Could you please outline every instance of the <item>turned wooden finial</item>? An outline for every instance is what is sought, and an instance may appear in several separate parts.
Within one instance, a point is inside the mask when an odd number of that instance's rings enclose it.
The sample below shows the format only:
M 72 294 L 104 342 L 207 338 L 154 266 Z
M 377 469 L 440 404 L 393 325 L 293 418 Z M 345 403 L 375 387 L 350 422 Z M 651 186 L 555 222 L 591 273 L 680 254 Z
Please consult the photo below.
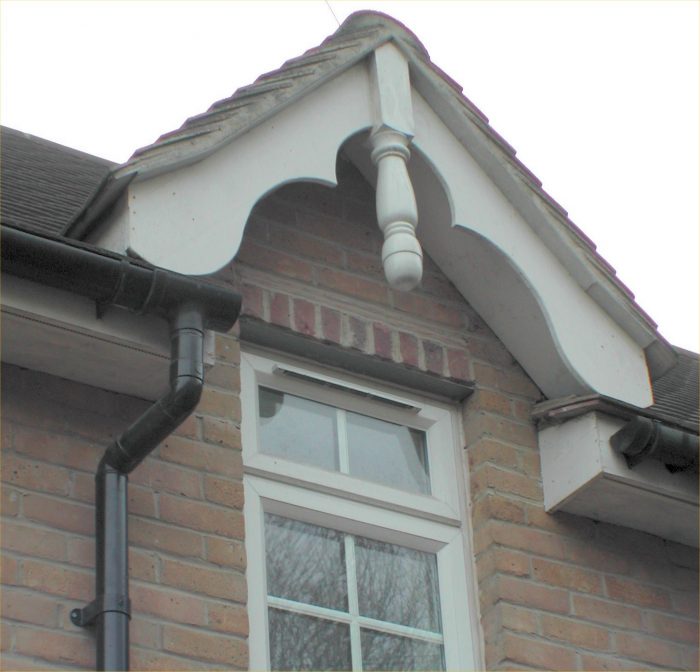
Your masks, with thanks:
M 418 219 L 416 201 L 406 165 L 410 155 L 408 147 L 408 139 L 404 134 L 391 129 L 385 128 L 371 133 L 372 152 L 371 157 L 378 170 L 376 193 L 376 208 L 378 224 L 384 236 L 384 243 L 382 249 L 382 261 L 386 277 L 391 287 L 404 291 L 409 291 L 418 285 L 422 277 L 422 251 L 415 233 Z
M 415 232 L 418 220 L 415 197 L 407 168 L 410 152 L 408 148 L 414 131 L 410 78 L 407 61 L 399 49 L 391 43 L 385 43 L 374 52 L 371 68 L 375 123 L 370 137 L 372 149 L 371 157 L 378 170 L 376 193 L 376 205 L 378 224 L 384 235 L 382 261 L 387 280 L 393 288 L 408 291 L 416 287 L 422 279 L 422 251 Z

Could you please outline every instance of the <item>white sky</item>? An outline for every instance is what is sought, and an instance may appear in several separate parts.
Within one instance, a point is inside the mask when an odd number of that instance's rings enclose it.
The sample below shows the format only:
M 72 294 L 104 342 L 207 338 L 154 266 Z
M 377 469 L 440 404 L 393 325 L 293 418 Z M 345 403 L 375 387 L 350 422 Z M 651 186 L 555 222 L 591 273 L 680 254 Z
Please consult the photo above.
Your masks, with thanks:
M 370 8 L 386 12 L 405 23 L 427 47 L 433 61 L 464 87 L 464 93 L 488 116 L 493 127 L 518 151 L 518 157 L 542 180 L 544 188 L 568 210 L 573 221 L 588 234 L 672 343 L 698 351 L 699 156 L 699 39 L 700 3 L 694 0 L 633 2 L 551 1 L 350 2 L 330 0 L 330 7 L 341 22 L 351 11 Z M 1 36 L 0 121 L 5 125 L 116 161 L 125 161 L 131 153 L 261 75 L 320 42 L 338 27 L 332 13 L 323 0 L 270 2 L 216 1 L 59 1 L 1 0 L 0 5 Z

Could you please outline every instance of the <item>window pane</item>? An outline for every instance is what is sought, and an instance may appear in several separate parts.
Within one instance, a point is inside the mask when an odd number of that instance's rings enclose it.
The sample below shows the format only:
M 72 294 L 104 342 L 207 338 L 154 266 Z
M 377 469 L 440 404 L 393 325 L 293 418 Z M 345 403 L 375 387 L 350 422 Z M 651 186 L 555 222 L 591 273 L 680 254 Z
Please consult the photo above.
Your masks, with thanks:
M 435 555 L 395 545 L 357 537 L 355 543 L 358 595 L 360 615 L 434 632 L 441 632 L 437 565 Z
M 272 670 L 352 670 L 349 625 L 270 608 L 268 612 L 269 623 L 270 661 Z
M 361 640 L 363 667 L 364 671 L 381 670 L 444 670 L 443 645 L 364 629 L 361 633 Z
M 270 514 L 265 514 L 266 563 L 268 594 L 274 596 L 347 612 L 347 586 L 343 535 L 333 530 L 288 519 Z
M 399 425 L 353 413 L 348 413 L 347 418 L 350 461 L 350 474 L 357 477 L 381 483 L 396 488 L 413 492 L 429 493 L 430 489 L 424 433 Z
M 297 462 L 309 464 L 330 470 L 338 470 L 338 459 L 336 421 L 336 411 L 332 407 L 260 386 L 259 390 L 260 426 L 260 452 L 275 455 Z

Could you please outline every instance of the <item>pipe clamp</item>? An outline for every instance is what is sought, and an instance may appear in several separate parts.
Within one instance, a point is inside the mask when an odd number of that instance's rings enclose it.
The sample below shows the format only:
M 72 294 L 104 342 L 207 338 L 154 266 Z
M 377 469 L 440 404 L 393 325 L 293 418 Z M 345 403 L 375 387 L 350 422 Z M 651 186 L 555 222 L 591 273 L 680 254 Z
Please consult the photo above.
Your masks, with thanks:
M 102 594 L 83 608 L 75 608 L 70 613 L 71 622 L 75 625 L 81 627 L 86 627 L 93 625 L 99 615 L 108 612 L 119 612 L 125 614 L 130 620 L 131 616 L 131 606 L 129 597 L 125 595 L 111 594 Z

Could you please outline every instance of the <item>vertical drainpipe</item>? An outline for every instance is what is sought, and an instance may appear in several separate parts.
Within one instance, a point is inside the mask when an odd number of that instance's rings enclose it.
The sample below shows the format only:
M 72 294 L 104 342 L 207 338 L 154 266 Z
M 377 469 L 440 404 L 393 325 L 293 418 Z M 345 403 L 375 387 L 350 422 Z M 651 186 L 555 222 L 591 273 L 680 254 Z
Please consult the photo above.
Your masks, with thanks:
M 222 287 L 144 264 L 90 245 L 51 236 L 41 236 L 3 225 L 2 246 L 2 272 L 89 298 L 100 307 L 112 305 L 141 314 L 152 314 L 169 319 L 171 344 L 170 390 L 149 408 L 106 449 L 95 476 L 96 565 L 96 597 L 88 606 L 71 610 L 71 621 L 78 626 L 96 625 L 97 633 L 97 670 L 129 670 L 129 628 L 130 612 L 128 558 L 128 475 L 192 413 L 200 399 L 204 382 L 204 329 L 226 332 L 236 323 L 240 310 L 241 296 Z
M 191 414 L 200 399 L 204 381 L 203 351 L 204 345 L 204 330 L 201 311 L 195 304 L 178 307 L 172 320 L 171 339 L 170 391 L 156 402 L 121 435 L 105 452 L 96 473 L 96 599 L 83 609 L 75 609 L 70 613 L 73 623 L 80 626 L 95 625 L 97 633 L 97 670 L 129 670 L 129 630 L 130 608 L 128 570 L 128 474 L 163 440 Z
M 74 609 L 71 613 L 71 620 L 78 625 L 87 625 L 94 622 L 96 629 L 96 670 L 129 670 L 129 632 L 130 610 L 128 558 L 128 475 L 106 465 L 103 459 L 100 464 L 95 477 L 96 561 L 96 599 L 90 606 L 95 605 L 93 621 L 86 623 L 76 622 L 89 607 L 82 609 Z

